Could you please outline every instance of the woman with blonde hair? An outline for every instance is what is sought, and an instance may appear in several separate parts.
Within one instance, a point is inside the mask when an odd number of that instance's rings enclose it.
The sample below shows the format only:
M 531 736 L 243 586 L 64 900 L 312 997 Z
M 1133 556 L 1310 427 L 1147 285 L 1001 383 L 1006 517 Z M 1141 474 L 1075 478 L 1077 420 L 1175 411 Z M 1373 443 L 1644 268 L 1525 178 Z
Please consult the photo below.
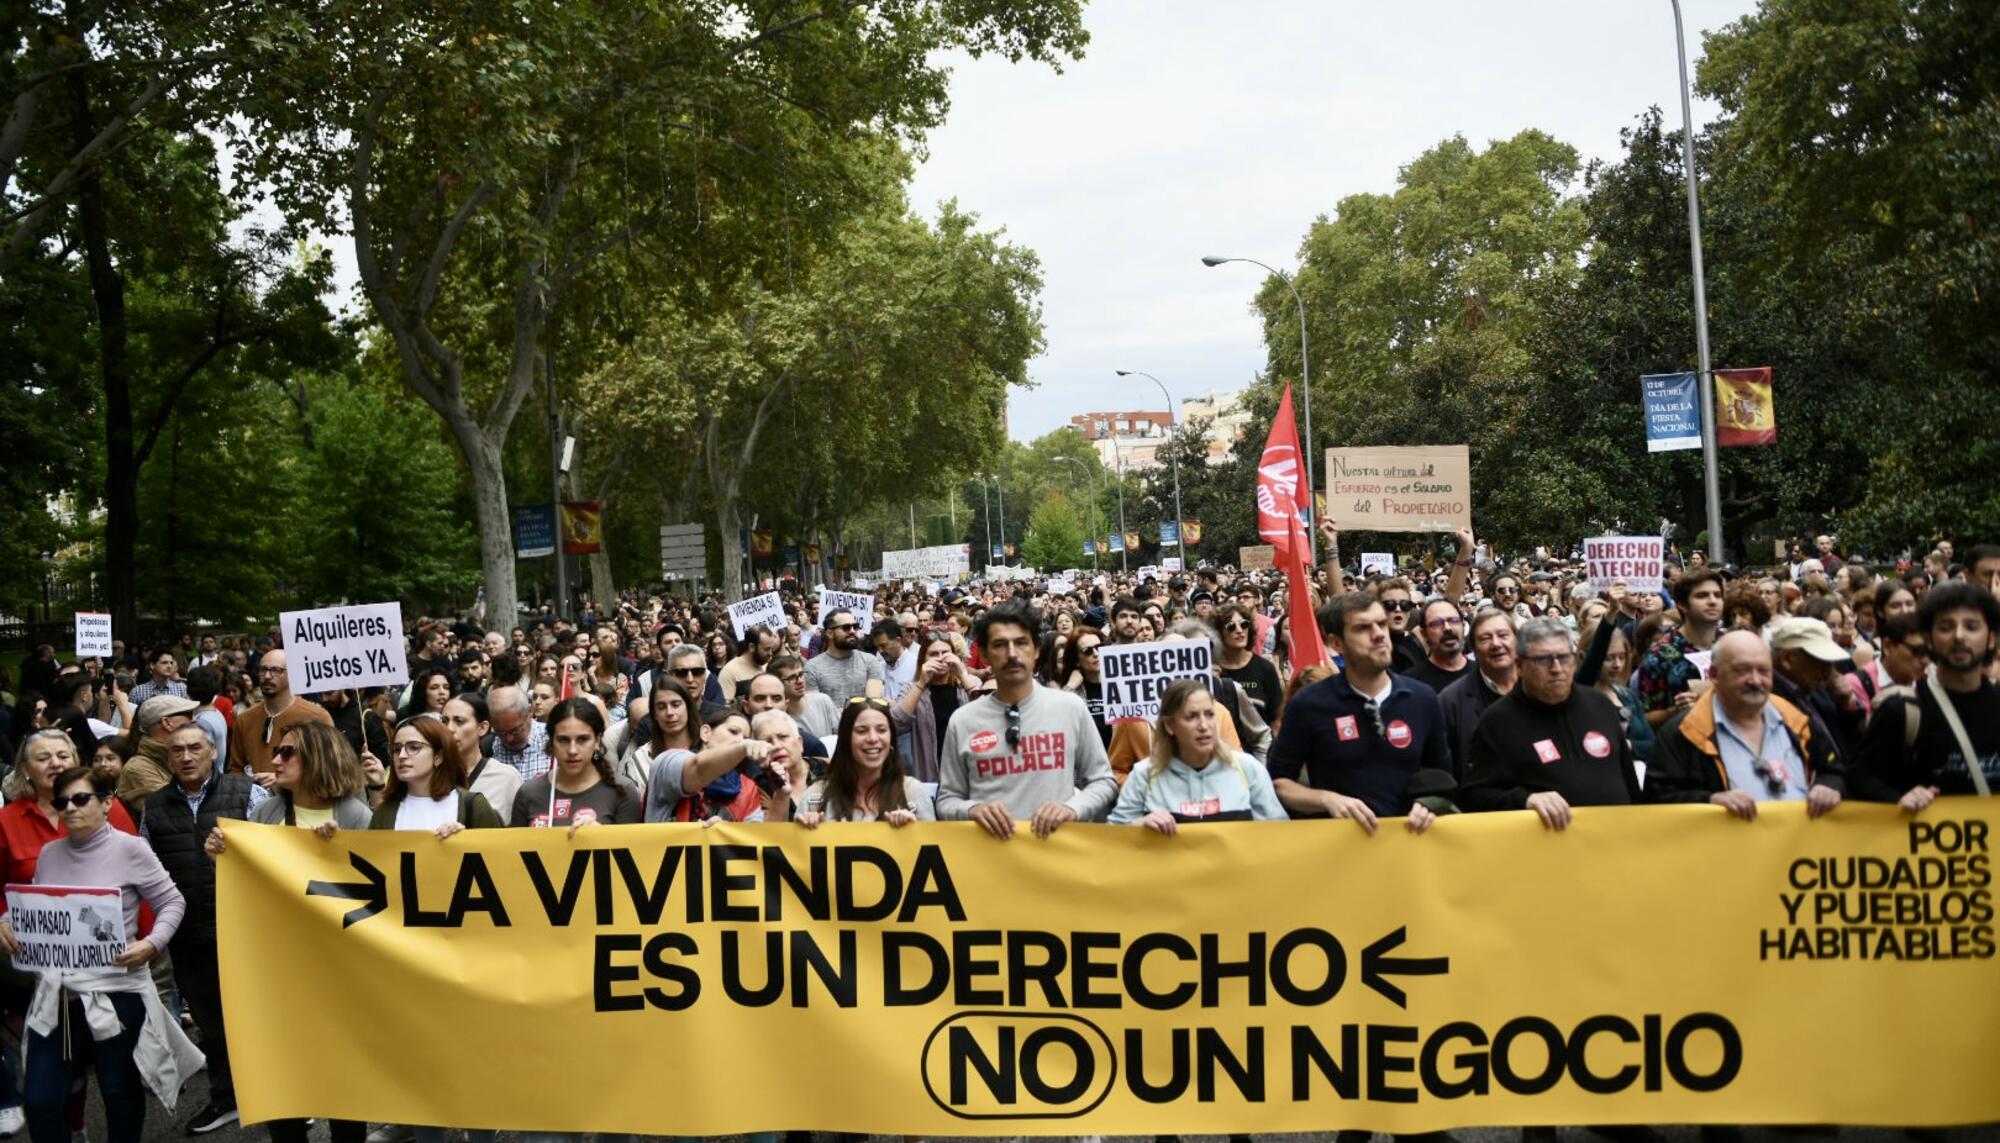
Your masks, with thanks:
M 1171 684 L 1163 694 L 1148 764 L 1134 769 L 1108 819 L 1110 824 L 1136 824 L 1172 836 L 1180 823 L 1287 819 L 1266 768 L 1253 757 L 1229 747 L 1219 734 L 1216 709 L 1205 679 L 1182 679 Z

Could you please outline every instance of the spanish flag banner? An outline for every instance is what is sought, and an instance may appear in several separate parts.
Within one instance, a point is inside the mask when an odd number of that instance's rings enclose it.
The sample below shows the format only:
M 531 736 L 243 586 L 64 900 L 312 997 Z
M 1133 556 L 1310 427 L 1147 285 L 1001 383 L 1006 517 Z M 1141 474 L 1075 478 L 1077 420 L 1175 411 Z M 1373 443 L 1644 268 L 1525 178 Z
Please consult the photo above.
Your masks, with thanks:
M 773 529 L 761 528 L 752 531 L 752 556 L 758 558 L 769 558 L 776 554 Z
M 220 976 L 242 1120 L 313 1117 L 472 1129 L 694 1136 L 789 1130 L 951 1136 L 1446 1130 L 1463 1126 L 1820 1123 L 1933 1127 L 2000 1121 L 2000 964 L 1995 958 L 1990 845 L 2000 808 L 1991 798 L 1943 798 L 1921 815 L 1854 802 L 1811 820 L 1801 803 L 1769 803 L 1748 823 L 1715 806 L 1585 807 L 1558 833 L 1527 812 L 1445 816 L 1421 836 L 1390 820 L 1372 837 L 1347 820 L 1183 825 L 1174 837 L 1131 826 L 1072 824 L 1041 840 L 1024 829 L 1003 843 L 971 823 L 642 825 L 337 833 L 225 820 L 216 873 Z
M 563 551 L 567 554 L 589 554 L 598 552 L 601 547 L 601 506 L 599 501 L 562 502 L 560 511 Z
M 1190 519 L 1183 522 L 1181 537 L 1186 546 L 1195 546 L 1200 543 L 1202 532 L 1201 520 Z
M 1714 370 L 1716 408 L 1717 444 L 1722 447 L 1766 445 L 1775 443 L 1776 429 L 1771 367 Z

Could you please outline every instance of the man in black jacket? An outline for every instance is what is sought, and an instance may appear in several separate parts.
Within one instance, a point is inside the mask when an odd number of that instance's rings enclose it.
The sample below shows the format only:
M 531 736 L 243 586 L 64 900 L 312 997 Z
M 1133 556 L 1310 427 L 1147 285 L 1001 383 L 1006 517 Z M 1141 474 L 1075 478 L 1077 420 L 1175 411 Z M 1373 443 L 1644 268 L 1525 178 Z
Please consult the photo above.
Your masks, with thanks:
M 1460 805 L 1470 811 L 1533 809 L 1549 829 L 1567 828 L 1573 806 L 1629 805 L 1642 797 L 1632 754 L 1613 701 L 1594 688 L 1575 686 L 1576 652 L 1572 635 L 1560 620 L 1544 617 L 1524 622 L 1519 631 L 1519 685 L 1511 693 L 1494 701 L 1481 717 L 1469 748 L 1470 773 L 1460 792 Z
M 1747 822 L 1756 818 L 1759 801 L 1805 800 L 1814 818 L 1835 809 L 1845 794 L 1845 771 L 1823 729 L 1816 728 L 1809 714 L 1772 693 L 1773 669 L 1770 651 L 1756 633 L 1735 630 L 1716 640 L 1712 665 L 1713 691 L 1674 714 L 1661 727 L 1646 782 L 1647 801 L 1669 803 L 1714 803 Z
M 251 808 L 267 796 L 263 788 L 243 774 L 216 774 L 214 745 L 203 727 L 191 722 L 173 731 L 167 740 L 167 756 L 175 780 L 145 800 L 140 830 L 186 900 L 186 909 L 171 952 L 176 983 L 186 999 L 200 1033 L 209 1076 L 210 1103 L 189 1120 L 184 1131 L 190 1135 L 206 1134 L 238 1120 L 223 1020 L 217 956 L 214 862 L 203 852 L 203 843 L 220 818 L 245 819 Z
M 1518 678 L 1516 618 L 1507 612 L 1491 607 L 1480 609 L 1471 622 L 1470 637 L 1473 648 L 1474 669 L 1438 692 L 1455 776 L 1463 782 L 1469 773 L 1471 742 L 1483 715 L 1497 700 L 1515 690 Z

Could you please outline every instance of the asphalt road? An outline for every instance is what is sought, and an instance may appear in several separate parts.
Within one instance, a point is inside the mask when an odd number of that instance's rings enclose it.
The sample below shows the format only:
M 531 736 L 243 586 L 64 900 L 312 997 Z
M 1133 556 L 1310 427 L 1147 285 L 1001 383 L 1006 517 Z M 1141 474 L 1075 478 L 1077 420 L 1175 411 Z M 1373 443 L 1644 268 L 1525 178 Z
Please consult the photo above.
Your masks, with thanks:
M 1744 1132 L 1744 1143 L 1903 1143 L 1911 1137 L 1899 1130 L 1875 1128 L 1849 1128 L 1821 1131 L 1785 1130 L 1750 1128 Z M 181 1125 L 206 1103 L 206 1079 L 198 1075 L 190 1084 L 177 1111 L 170 1117 L 160 1105 L 150 1100 L 144 1138 L 150 1143 L 185 1139 Z M 206 1143 L 263 1143 L 269 1137 L 262 1128 L 233 1125 L 199 1137 Z M 1481 1128 L 1451 1132 L 1458 1143 L 1516 1143 L 1520 1136 L 1516 1129 Z M 1951 1143 L 2000 1143 L 2000 1125 L 1947 1130 L 1943 1135 Z M 101 1109 L 93 1089 L 89 1102 L 88 1130 L 93 1143 L 103 1143 L 107 1138 Z M 1560 1143 L 1609 1143 L 1604 1137 L 1582 1128 L 1562 1128 L 1559 1133 Z M 1333 1143 L 1333 1132 L 1307 1134 L 1259 1136 L 1258 1139 L 1283 1140 L 1287 1143 Z M 1695 1127 L 1668 1127 L 1660 1130 L 1667 1143 L 1698 1143 L 1699 1133 Z M 1184 1136 L 1181 1143 L 1228 1143 L 1224 1136 Z M 312 1143 L 328 1143 L 325 1124 L 316 1124 L 311 1134 Z M 820 1133 L 815 1143 L 834 1143 L 837 1137 Z M 1150 1137 L 1133 1137 L 1132 1143 L 1154 1143 Z M 500 1143 L 511 1143 L 515 1136 L 503 1132 Z M 878 1136 L 885 1143 L 898 1143 L 895 1136 Z M 1388 1135 L 1377 1135 L 1377 1143 L 1388 1143 Z M 739 1143 L 743 1136 L 726 1137 L 730 1143 Z M 26 1143 L 26 1132 L 17 1138 Z

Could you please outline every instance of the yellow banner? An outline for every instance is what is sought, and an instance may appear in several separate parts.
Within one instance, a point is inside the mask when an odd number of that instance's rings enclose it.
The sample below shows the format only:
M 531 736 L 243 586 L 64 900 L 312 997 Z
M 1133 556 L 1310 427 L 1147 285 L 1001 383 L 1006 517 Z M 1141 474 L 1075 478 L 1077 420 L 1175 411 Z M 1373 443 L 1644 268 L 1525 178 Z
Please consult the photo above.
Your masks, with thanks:
M 705 1135 L 797 1128 L 930 1136 L 1426 1130 L 1479 1125 L 1663 1123 L 1942 1125 L 2000 1120 L 2000 969 L 1996 969 L 1989 844 L 2000 809 L 1985 801 L 1947 799 L 1914 821 L 1885 806 L 1847 805 L 1818 822 L 1785 805 L 1744 824 L 1711 807 L 1581 809 L 1567 833 L 1547 833 L 1529 813 L 1445 818 L 1425 837 L 1388 825 L 1372 840 L 1348 822 L 1192 825 L 1172 839 L 1131 827 L 1068 826 L 1049 839 L 992 840 L 972 826 L 632 826 L 430 834 L 344 833 L 329 843 L 301 830 L 230 823 L 219 871 L 222 982 L 244 1120 L 314 1116 L 454 1127 Z

